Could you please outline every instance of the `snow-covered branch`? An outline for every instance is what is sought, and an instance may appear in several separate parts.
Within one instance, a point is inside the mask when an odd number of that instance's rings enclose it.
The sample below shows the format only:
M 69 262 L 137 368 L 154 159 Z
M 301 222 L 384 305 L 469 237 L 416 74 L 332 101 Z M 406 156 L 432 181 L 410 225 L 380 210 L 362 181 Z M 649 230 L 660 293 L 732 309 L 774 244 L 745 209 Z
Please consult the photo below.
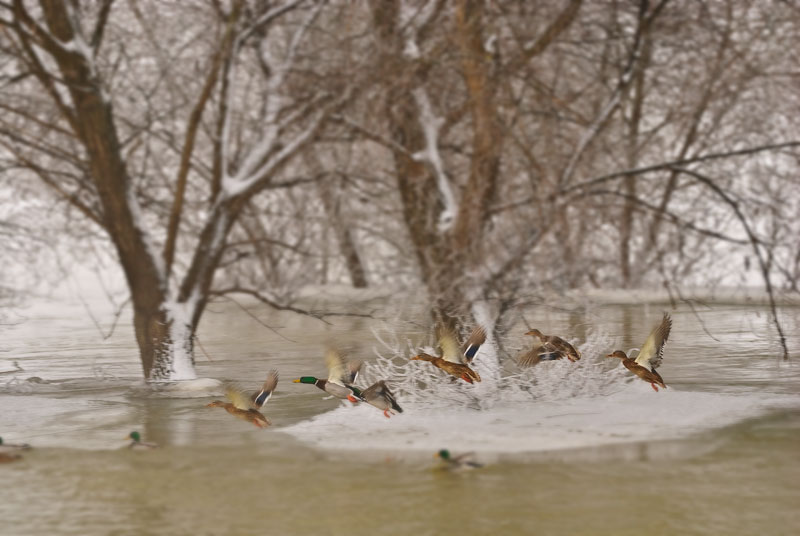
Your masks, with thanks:
M 439 191 L 441 195 L 444 207 L 439 220 L 439 231 L 444 232 L 450 229 L 458 212 L 458 203 L 449 180 L 445 172 L 444 164 L 438 149 L 438 142 L 439 130 L 445 121 L 434 114 L 427 92 L 423 87 L 418 87 L 411 92 L 419 109 L 419 122 L 424 134 L 426 145 L 424 150 L 412 155 L 416 160 L 428 162 L 433 169 Z
M 258 45 L 262 62 L 270 67 L 270 73 L 265 89 L 267 97 L 260 140 L 250 149 L 233 176 L 227 174 L 229 147 L 231 100 L 228 101 L 227 112 L 228 116 L 224 119 L 221 142 L 223 171 L 222 192 L 225 197 L 233 197 L 252 189 L 259 182 L 266 178 L 315 134 L 323 119 L 328 114 L 328 108 L 323 105 L 321 111 L 313 114 L 309 124 L 291 140 L 282 139 L 281 135 L 295 122 L 308 115 L 308 110 L 314 103 L 301 107 L 300 111 L 279 119 L 285 100 L 281 95 L 288 74 L 296 60 L 300 44 L 322 9 L 322 3 L 318 3 L 311 9 L 293 35 L 285 52 L 280 58 L 273 57 L 266 38 Z M 257 21 L 258 26 L 289 10 L 281 8 L 273 10 Z M 228 99 L 232 99 L 235 65 L 228 70 Z M 246 32 L 237 40 L 236 49 L 240 47 L 242 40 L 250 34 Z M 296 7 L 301 2 L 293 2 L 290 7 Z

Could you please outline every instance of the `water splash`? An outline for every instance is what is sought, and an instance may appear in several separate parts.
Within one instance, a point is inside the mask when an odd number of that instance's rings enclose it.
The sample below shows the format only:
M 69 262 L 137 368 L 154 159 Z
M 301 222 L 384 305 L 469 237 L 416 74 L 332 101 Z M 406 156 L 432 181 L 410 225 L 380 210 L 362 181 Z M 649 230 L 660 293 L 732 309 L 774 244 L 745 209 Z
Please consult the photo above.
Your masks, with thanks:
M 538 452 L 596 448 L 600 446 L 684 438 L 750 418 L 779 407 L 800 407 L 800 397 L 756 393 L 730 394 L 683 391 L 672 388 L 656 393 L 617 362 L 604 358 L 609 348 L 618 347 L 617 340 L 599 330 L 590 331 L 585 342 L 577 346 L 584 357 L 576 363 L 563 360 L 542 363 L 522 370 L 510 359 L 500 360 L 490 336 L 472 364 L 484 380 L 472 385 L 451 376 L 425 362 L 408 360 L 420 350 L 432 353 L 432 347 L 420 347 L 387 326 L 373 331 L 376 340 L 375 357 L 363 370 L 358 382 L 367 385 L 380 379 L 387 379 L 405 413 L 387 420 L 373 408 L 364 404 L 354 407 L 346 405 L 280 430 L 313 445 L 334 450 L 433 452 L 444 447 L 518 456 Z
M 512 402 L 531 402 L 569 399 L 579 396 L 601 396 L 620 391 L 630 379 L 623 367 L 611 367 L 600 357 L 606 349 L 613 346 L 614 339 L 598 329 L 590 333 L 588 339 L 577 347 L 585 357 L 574 363 L 564 360 L 541 363 L 537 366 L 521 369 L 511 362 L 501 363 L 491 331 L 472 364 L 482 379 L 479 383 L 469 384 L 446 373 L 424 361 L 411 361 L 410 357 L 422 351 L 434 354 L 434 349 L 429 346 L 416 347 L 411 340 L 401 338 L 392 327 L 384 326 L 372 331 L 378 345 L 373 348 L 375 359 L 369 362 L 362 373 L 363 383 L 369 385 L 380 379 L 387 380 L 396 397 L 406 405 L 423 407 L 432 403 L 447 404 L 456 407 L 489 410 L 497 405 Z

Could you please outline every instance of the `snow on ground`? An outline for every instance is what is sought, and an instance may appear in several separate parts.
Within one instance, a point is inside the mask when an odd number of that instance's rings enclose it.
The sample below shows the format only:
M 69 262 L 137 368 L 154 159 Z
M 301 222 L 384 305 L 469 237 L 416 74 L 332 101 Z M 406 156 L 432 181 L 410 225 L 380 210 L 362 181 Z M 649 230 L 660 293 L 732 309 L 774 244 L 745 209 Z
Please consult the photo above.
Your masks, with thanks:
M 435 452 L 442 448 L 488 453 L 515 454 L 595 447 L 613 444 L 685 438 L 705 431 L 730 425 L 780 407 L 800 407 L 800 398 L 778 395 L 763 397 L 753 394 L 727 394 L 679 391 L 671 388 L 656 394 L 647 383 L 638 381 L 627 384 L 614 394 L 582 396 L 557 400 L 499 403 L 488 409 L 469 409 L 449 406 L 436 399 L 403 404 L 405 412 L 388 419 L 373 407 L 363 404 L 356 407 L 343 406 L 281 430 L 309 444 L 327 449 Z

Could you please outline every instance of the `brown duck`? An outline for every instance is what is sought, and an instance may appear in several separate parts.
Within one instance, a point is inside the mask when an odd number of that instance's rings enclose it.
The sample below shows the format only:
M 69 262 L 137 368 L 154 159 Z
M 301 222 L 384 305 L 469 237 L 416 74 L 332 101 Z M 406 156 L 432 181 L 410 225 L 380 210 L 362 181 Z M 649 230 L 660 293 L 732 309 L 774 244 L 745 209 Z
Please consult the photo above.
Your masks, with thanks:
M 671 328 L 671 319 L 668 313 L 664 313 L 662 320 L 651 332 L 644 343 L 636 359 L 629 358 L 624 351 L 617 350 L 605 357 L 620 358 L 625 367 L 643 380 L 650 383 L 653 389 L 658 392 L 657 384 L 663 388 L 667 388 L 660 374 L 655 370 L 661 365 L 664 346 L 668 338 Z
M 240 419 L 250 422 L 255 426 L 259 428 L 266 428 L 272 424 L 259 410 L 270 398 L 278 382 L 278 372 L 274 370 L 269 372 L 261 390 L 253 393 L 249 395 L 236 385 L 231 383 L 227 384 L 225 394 L 230 402 L 216 400 L 208 404 L 207 407 L 222 407 L 230 414 Z
M 486 333 L 483 327 L 479 326 L 475 328 L 465 343 L 459 347 L 453 331 L 440 325 L 436 327 L 441 356 L 432 356 L 426 353 L 421 353 L 411 358 L 413 360 L 420 360 L 427 361 L 448 373 L 469 383 L 481 381 L 480 375 L 469 367 L 474 359 L 480 347 L 486 341 Z
M 544 335 L 537 329 L 532 329 L 525 334 L 536 337 L 541 341 L 541 346 L 533 348 L 536 350 L 541 349 L 538 354 L 548 354 L 547 359 L 540 360 L 549 360 L 560 359 L 564 357 L 574 362 L 581 358 L 581 354 L 573 345 L 561 338 L 555 335 Z

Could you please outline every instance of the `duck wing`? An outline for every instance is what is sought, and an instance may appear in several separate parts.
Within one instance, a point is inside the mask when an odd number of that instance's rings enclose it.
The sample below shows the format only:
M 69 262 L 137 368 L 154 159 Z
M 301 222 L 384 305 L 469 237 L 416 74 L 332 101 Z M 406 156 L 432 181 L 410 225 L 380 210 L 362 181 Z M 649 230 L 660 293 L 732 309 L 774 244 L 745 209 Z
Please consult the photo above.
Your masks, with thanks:
M 351 385 L 355 383 L 363 363 L 361 360 L 352 360 L 347 362 L 346 372 L 344 378 L 343 378 L 346 385 Z
M 482 344 L 486 341 L 487 335 L 485 330 L 481 325 L 475 327 L 470 336 L 461 348 L 461 353 L 464 357 L 464 363 L 470 365 L 474 359 Z
M 533 366 L 542 361 L 549 361 L 561 359 L 563 358 L 563 353 L 548 345 L 540 345 L 519 356 L 517 359 L 518 365 L 525 367 Z
M 237 384 L 229 381 L 225 386 L 225 395 L 236 408 L 243 410 L 257 409 L 257 406 L 251 396 L 247 394 L 243 388 Z
M 333 383 L 344 386 L 346 382 L 346 379 L 350 377 L 350 373 L 346 362 L 339 352 L 335 349 L 329 348 L 326 352 L 325 359 L 329 374 L 327 380 L 329 383 Z
M 379 406 L 375 406 L 383 409 L 390 408 L 402 413 L 403 411 L 397 403 L 395 397 L 386 384 L 384 380 L 380 380 L 363 391 L 361 395 L 367 402 L 372 403 L 378 401 L 384 402 Z
M 549 337 L 547 343 L 557 350 L 569 356 L 573 356 L 573 359 L 580 359 L 581 353 L 571 344 L 565 340 L 560 337 L 554 335 Z
M 484 466 L 479 463 L 474 461 L 474 456 L 475 456 L 473 452 L 469 452 L 457 456 L 452 458 L 452 462 L 459 467 L 474 468 L 478 468 Z
M 277 370 L 271 370 L 268 374 L 266 379 L 260 391 L 253 394 L 251 398 L 256 408 L 262 408 L 270 398 L 277 385 L 279 377 Z
M 635 361 L 639 365 L 652 372 L 659 367 L 662 361 L 663 348 L 668 338 L 671 328 L 671 319 L 668 313 L 665 313 L 660 323 L 653 328 L 642 347 Z
M 457 342 L 456 337 L 452 330 L 439 324 L 437 327 L 437 336 L 440 349 L 442 354 L 441 357 L 446 361 L 458 364 L 466 364 L 466 360 Z

